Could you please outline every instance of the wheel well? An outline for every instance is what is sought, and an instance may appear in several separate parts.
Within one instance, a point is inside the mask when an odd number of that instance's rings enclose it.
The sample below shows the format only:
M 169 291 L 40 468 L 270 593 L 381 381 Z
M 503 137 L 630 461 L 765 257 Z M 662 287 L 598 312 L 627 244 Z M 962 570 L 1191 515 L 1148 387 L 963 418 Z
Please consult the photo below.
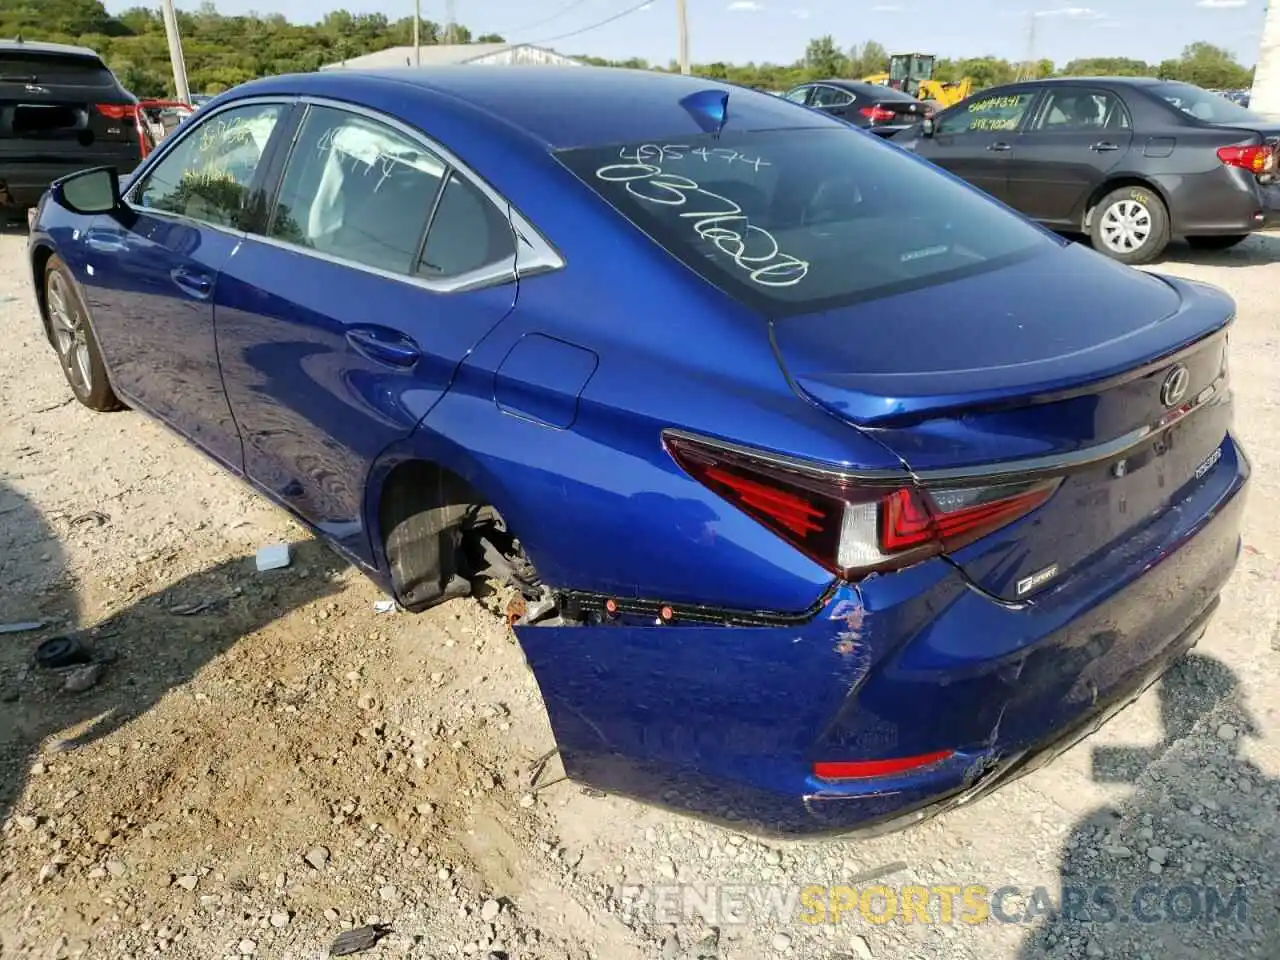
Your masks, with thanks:
M 1130 175 L 1115 178 L 1100 185 L 1087 200 L 1082 223 L 1083 228 L 1087 233 L 1091 227 L 1092 217 L 1098 203 L 1108 194 L 1118 189 L 1126 187 L 1138 187 L 1152 191 L 1158 196 L 1168 211 L 1169 205 L 1167 199 L 1159 187 L 1149 181 L 1137 176 Z
M 47 265 L 54 253 L 53 248 L 43 245 L 36 247 L 31 256 L 32 277 L 35 290 L 38 309 L 47 337 L 51 337 L 50 321 L 48 316 L 47 301 L 44 279 Z
M 530 598 L 540 596 L 541 588 L 531 564 L 498 511 L 470 484 L 451 471 L 431 461 L 410 460 L 396 466 L 382 484 L 378 518 L 379 532 L 396 599 L 409 610 L 422 610 L 456 596 L 469 594 L 472 579 L 489 578 L 510 582 Z

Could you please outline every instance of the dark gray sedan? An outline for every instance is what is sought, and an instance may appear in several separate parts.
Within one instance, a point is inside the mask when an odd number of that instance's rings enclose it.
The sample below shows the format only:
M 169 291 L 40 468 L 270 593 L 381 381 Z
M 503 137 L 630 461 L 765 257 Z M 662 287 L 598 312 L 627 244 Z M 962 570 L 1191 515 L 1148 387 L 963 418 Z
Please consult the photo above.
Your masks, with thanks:
M 1188 84 L 1151 78 L 1058 78 L 991 88 L 894 136 L 894 142 L 942 166 L 1053 230 L 1088 232 L 1096 249 L 1124 263 L 1139 264 L 1158 258 L 1172 236 L 1183 236 L 1197 248 L 1226 249 L 1258 230 L 1280 226 L 1280 180 L 1276 177 L 1280 126 L 1219 95 Z

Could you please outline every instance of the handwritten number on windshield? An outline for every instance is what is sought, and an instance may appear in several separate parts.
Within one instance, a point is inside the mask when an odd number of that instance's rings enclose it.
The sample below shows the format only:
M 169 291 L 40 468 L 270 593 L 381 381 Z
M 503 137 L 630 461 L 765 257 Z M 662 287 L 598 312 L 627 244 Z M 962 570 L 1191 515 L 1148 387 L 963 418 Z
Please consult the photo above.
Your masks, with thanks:
M 601 167 L 596 172 L 596 178 L 607 182 L 624 184 L 628 193 L 644 202 L 671 207 L 694 206 L 700 208 L 681 211 L 679 217 L 693 221 L 692 226 L 699 238 L 708 241 L 748 273 L 749 279 L 764 287 L 789 287 L 800 283 L 809 271 L 809 262 L 781 252 L 777 239 L 766 230 L 751 224 L 739 205 L 726 197 L 701 188 L 697 182 L 687 177 L 665 171 L 655 160 L 683 160 L 689 147 L 679 145 L 642 145 L 630 153 L 620 150 L 620 159 L 630 161 Z M 700 148 L 692 153 L 707 162 L 713 157 L 731 162 L 741 157 L 734 151 L 716 152 Z M 767 166 L 758 159 L 750 162 Z

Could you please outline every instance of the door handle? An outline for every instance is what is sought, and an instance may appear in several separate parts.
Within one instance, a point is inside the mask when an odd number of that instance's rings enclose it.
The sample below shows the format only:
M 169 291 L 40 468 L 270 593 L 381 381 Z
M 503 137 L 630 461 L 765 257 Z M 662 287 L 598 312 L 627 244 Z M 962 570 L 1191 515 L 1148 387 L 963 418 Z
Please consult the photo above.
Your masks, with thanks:
M 422 356 L 421 350 L 413 340 L 389 328 L 376 326 L 363 326 L 350 328 L 346 333 L 346 338 L 351 347 L 359 353 L 375 362 L 387 365 L 406 368 L 414 366 Z
M 1004 142 L 997 142 L 989 145 L 987 148 L 988 151 L 999 152 L 1006 152 L 1011 150 L 1011 145 Z
M 206 274 L 193 272 L 185 268 L 178 268 L 171 272 L 171 277 L 175 284 L 189 294 L 200 299 L 208 298 L 213 288 L 213 279 Z
M 1102 141 L 1091 145 L 1090 150 L 1097 152 L 1111 152 L 1119 149 L 1119 145 L 1106 141 Z

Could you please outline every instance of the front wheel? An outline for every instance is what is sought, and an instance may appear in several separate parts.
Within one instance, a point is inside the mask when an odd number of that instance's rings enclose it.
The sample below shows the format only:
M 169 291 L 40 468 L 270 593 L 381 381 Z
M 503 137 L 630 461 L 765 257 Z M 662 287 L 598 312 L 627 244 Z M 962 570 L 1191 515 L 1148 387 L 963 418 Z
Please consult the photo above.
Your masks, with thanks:
M 1149 263 L 1163 252 L 1169 241 L 1170 234 L 1168 213 L 1160 197 L 1150 189 L 1139 187 L 1123 187 L 1108 194 L 1096 205 L 1090 226 L 1091 241 L 1095 249 L 1118 261 L 1133 265 Z
M 1186 238 L 1189 245 L 1194 249 L 1210 251 L 1219 251 L 1229 249 L 1243 242 L 1249 235 L 1243 234 L 1241 235 L 1214 235 L 1190 236 Z
M 118 410 L 121 405 L 111 388 L 99 348 L 89 323 L 88 314 L 66 266 L 56 255 L 49 259 L 45 273 L 45 293 L 51 341 L 57 353 L 65 376 L 76 398 L 87 407 L 96 411 Z

